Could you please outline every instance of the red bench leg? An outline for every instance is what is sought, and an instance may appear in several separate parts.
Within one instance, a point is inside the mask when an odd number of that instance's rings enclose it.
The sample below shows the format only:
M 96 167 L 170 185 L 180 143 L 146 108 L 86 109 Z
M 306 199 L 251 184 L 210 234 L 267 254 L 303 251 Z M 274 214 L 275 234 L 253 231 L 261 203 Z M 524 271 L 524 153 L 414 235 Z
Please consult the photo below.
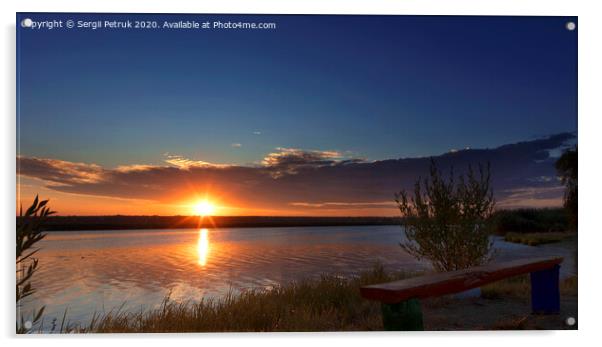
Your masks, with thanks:
M 384 330 L 391 331 L 424 331 L 422 314 L 420 302 L 418 299 L 410 299 L 401 303 L 391 304 L 381 304 Z
M 531 292 L 532 310 L 534 314 L 555 314 L 559 313 L 560 307 L 559 278 L 559 265 L 555 265 L 554 267 L 546 270 L 537 271 L 530 274 L 531 282 Z

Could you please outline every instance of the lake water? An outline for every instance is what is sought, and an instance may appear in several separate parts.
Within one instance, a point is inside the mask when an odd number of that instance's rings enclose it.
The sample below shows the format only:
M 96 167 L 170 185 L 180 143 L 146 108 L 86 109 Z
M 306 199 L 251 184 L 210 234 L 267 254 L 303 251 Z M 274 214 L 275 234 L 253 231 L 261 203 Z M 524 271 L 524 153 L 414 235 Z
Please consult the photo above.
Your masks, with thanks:
M 378 260 L 389 270 L 400 269 L 414 270 L 426 268 L 426 264 L 417 262 L 398 246 L 403 236 L 399 226 L 347 226 L 333 227 L 242 228 L 206 229 L 52 232 L 40 243 L 41 250 L 38 254 L 40 270 L 34 275 L 34 287 L 39 290 L 24 306 L 25 312 L 30 312 L 31 308 L 46 305 L 45 325 L 55 317 L 60 321 L 66 308 L 69 321 L 85 323 L 91 318 L 93 312 L 101 313 L 123 306 L 123 310 L 139 310 L 159 306 L 163 298 L 169 293 L 174 301 L 197 301 L 203 298 L 219 298 L 230 291 L 237 292 L 257 288 L 267 288 L 298 279 L 330 274 L 350 276 L 371 268 Z M 512 258 L 531 255 L 536 248 L 502 242 L 499 238 L 495 243 L 500 258 Z

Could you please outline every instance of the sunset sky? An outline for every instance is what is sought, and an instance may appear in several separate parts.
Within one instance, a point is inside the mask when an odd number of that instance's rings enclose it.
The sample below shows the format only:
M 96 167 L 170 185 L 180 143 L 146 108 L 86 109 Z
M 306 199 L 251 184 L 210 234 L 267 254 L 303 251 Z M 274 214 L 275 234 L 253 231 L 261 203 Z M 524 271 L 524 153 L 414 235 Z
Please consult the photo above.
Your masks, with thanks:
M 25 206 L 36 194 L 52 200 L 52 207 L 62 215 L 137 214 L 192 214 L 198 201 L 210 200 L 219 215 L 395 215 L 393 192 L 407 187 L 427 169 L 429 156 L 437 156 L 444 167 L 491 161 L 497 199 L 502 207 L 559 205 L 563 191 L 554 175 L 553 162 L 562 149 L 577 142 L 577 31 L 568 31 L 565 24 L 574 17 L 463 17 L 335 16 L 102 15 L 102 19 L 131 19 L 216 21 L 276 22 L 277 30 L 86 30 L 63 29 L 43 30 L 18 29 L 18 162 L 21 198 Z M 29 15 L 32 19 L 100 19 L 99 15 Z

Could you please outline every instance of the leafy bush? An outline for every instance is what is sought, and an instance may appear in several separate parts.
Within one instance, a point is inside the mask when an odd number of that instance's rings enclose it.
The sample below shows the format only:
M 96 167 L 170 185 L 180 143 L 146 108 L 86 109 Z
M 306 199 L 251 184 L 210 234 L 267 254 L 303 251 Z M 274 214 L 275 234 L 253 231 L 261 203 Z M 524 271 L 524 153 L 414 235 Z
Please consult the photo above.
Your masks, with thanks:
M 39 201 L 37 195 L 33 203 L 24 214 L 21 208 L 16 227 L 16 272 L 17 276 L 16 281 L 16 296 L 17 312 L 20 317 L 17 319 L 16 332 L 21 334 L 29 332 L 33 326 L 41 319 L 44 310 L 44 306 L 38 310 L 33 309 L 31 321 L 26 322 L 21 312 L 23 300 L 36 292 L 32 286 L 31 279 L 38 267 L 38 260 L 32 256 L 39 250 L 34 246 L 45 237 L 42 227 L 42 223 L 46 217 L 54 213 L 46 205 L 49 200 Z
M 480 165 L 478 178 L 470 165 L 466 176 L 460 175 L 456 180 L 452 169 L 448 181 L 443 178 L 434 161 L 431 161 L 430 172 L 430 179 L 418 180 L 415 184 L 413 196 L 409 197 L 405 191 L 396 194 L 396 201 L 403 218 L 402 223 L 407 241 L 401 244 L 402 248 L 418 259 L 428 259 L 437 271 L 452 271 L 482 264 L 488 260 L 492 244 L 489 238 L 493 211 L 495 203 L 490 185 L 490 167 Z

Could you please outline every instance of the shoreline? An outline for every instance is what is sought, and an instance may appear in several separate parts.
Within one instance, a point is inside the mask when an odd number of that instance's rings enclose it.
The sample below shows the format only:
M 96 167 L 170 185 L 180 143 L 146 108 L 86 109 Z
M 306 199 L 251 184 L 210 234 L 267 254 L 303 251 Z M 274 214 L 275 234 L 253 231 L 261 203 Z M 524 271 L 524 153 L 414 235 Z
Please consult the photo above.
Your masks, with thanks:
M 218 216 L 202 218 L 195 216 L 53 216 L 46 219 L 45 226 L 45 231 L 73 231 L 96 230 L 130 230 L 159 229 L 222 228 L 254 228 L 277 227 L 312 227 L 335 226 L 361 226 L 400 225 L 400 217 L 271 217 L 249 216 Z

